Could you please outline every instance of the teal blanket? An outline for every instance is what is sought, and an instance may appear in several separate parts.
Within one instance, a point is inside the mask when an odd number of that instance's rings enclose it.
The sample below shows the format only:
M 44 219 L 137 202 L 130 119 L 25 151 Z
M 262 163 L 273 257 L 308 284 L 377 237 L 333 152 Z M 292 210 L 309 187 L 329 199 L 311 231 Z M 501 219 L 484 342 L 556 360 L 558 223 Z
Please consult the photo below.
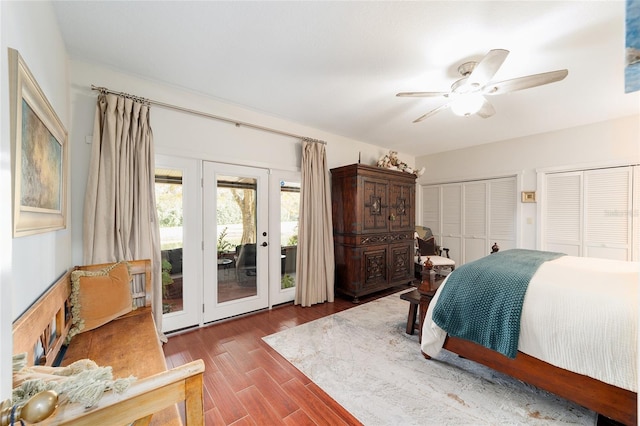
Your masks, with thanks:
M 433 321 L 450 335 L 473 341 L 479 344 L 499 352 L 510 358 L 516 358 L 520 328 L 520 321 L 524 297 L 530 280 L 542 263 L 565 255 L 560 253 L 518 249 L 495 253 L 457 268 L 450 274 L 433 310 Z

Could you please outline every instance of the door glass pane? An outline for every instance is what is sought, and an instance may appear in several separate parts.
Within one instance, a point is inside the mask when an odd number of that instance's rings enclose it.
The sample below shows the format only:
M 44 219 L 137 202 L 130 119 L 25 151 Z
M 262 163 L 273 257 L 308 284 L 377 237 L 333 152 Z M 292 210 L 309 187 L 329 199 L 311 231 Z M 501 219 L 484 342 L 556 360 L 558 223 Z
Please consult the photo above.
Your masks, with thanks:
M 218 175 L 217 180 L 217 223 L 218 303 L 222 303 L 257 295 L 256 232 L 256 209 L 257 179 L 251 178 Z
M 156 169 L 155 174 L 155 187 L 157 211 L 159 221 L 162 265 L 163 313 L 169 313 L 183 310 L 182 262 L 183 240 L 183 213 L 182 170 Z
M 281 239 L 281 289 L 291 288 L 295 286 L 296 263 L 298 235 L 299 210 L 300 202 L 300 182 L 289 182 L 282 180 L 280 184 L 281 215 L 280 219 L 281 227 L 280 231 Z

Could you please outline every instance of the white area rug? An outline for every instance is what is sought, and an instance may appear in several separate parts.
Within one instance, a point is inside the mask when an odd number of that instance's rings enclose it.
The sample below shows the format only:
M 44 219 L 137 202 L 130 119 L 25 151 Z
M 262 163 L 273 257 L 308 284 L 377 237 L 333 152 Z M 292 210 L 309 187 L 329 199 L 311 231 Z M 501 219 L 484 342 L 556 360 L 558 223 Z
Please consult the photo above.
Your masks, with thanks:
M 470 361 L 462 359 L 446 351 L 442 351 L 438 359 L 427 360 L 421 355 L 417 335 L 406 335 L 405 329 L 409 303 L 398 298 L 401 292 L 262 338 L 266 342 L 318 385 L 366 426 L 383 425 L 557 425 L 569 424 L 596 425 L 596 415 L 591 411 Z

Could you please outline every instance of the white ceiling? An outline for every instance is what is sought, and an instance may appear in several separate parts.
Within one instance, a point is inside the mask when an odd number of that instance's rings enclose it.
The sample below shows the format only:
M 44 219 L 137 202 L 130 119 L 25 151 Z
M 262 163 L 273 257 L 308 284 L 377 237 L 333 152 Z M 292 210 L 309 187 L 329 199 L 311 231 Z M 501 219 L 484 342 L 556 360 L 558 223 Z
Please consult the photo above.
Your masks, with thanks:
M 640 113 L 640 93 L 624 94 L 624 1 L 519 1 L 329 2 L 317 1 L 283 2 L 198 2 L 54 1 L 54 6 L 70 57 L 195 91 L 225 101 L 332 133 L 417 156 L 561 129 Z M 402 91 L 446 91 L 458 77 L 456 67 L 464 61 L 481 59 L 488 49 L 503 48 L 511 52 L 493 80 L 501 80 L 565 68 L 569 70 L 568 78 L 560 82 L 490 98 L 497 112 L 492 118 L 457 117 L 448 109 L 415 125 L 411 121 L 443 103 L 439 98 L 399 98 L 394 95 Z

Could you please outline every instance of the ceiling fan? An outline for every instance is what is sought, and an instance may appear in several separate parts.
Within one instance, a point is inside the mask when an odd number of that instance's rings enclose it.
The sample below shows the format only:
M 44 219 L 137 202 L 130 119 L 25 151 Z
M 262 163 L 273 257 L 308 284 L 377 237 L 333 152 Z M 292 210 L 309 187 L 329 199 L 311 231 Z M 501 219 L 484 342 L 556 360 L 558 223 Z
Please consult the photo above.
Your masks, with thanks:
M 397 93 L 397 97 L 444 97 L 448 102 L 430 111 L 413 121 L 415 124 L 441 111 L 450 107 L 456 115 L 465 116 L 476 114 L 483 118 L 488 118 L 495 114 L 495 108 L 486 100 L 485 95 L 497 95 L 547 84 L 562 80 L 568 75 L 568 70 L 564 69 L 495 82 L 491 81 L 494 76 L 509 54 L 509 50 L 499 49 L 492 49 L 478 62 L 465 62 L 457 68 L 462 77 L 451 85 L 451 92 L 405 92 Z

